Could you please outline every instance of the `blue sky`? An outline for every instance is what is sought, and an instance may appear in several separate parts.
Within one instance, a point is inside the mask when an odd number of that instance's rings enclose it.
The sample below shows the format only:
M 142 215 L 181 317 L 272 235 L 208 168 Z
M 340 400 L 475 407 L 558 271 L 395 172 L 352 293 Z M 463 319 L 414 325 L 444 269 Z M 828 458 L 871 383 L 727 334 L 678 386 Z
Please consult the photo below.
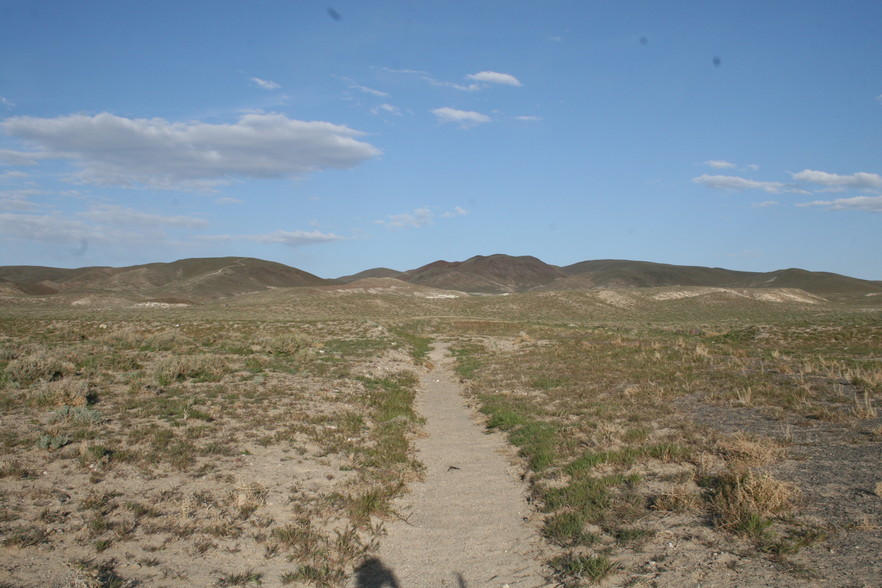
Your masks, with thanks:
M 559 266 L 589 259 L 619 258 L 759 271 L 796 267 L 882 280 L 882 4 L 875 2 L 448 1 L 246 1 L 172 2 L 0 0 L 0 265 L 119 266 L 192 257 L 243 255 L 277 261 L 329 278 L 379 266 L 408 270 L 439 259 L 460 260 L 479 254 L 533 255 Z

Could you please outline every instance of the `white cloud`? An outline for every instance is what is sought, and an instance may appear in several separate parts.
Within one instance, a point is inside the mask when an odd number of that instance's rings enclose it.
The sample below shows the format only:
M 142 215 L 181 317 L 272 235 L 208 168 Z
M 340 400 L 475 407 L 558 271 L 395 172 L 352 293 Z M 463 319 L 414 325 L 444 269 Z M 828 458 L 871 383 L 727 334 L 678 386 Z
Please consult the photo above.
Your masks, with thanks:
M 529 122 L 538 122 L 543 120 L 541 116 L 531 115 L 522 115 L 514 117 L 517 120 Z
M 0 191 L 0 210 L 14 210 L 18 211 L 31 210 L 39 207 L 28 199 L 34 196 L 45 194 L 45 192 L 35 189 L 20 189 L 16 190 L 4 190 Z
M 324 233 L 318 230 L 310 231 L 296 230 L 298 231 L 286 231 L 280 230 L 265 235 L 247 236 L 243 238 L 259 242 L 272 243 L 279 243 L 294 247 L 311 244 L 325 243 L 342 240 L 345 238 L 332 233 Z
M 735 164 L 727 161 L 721 160 L 710 160 L 703 163 L 713 168 L 718 169 L 732 168 L 737 166 Z
M 794 180 L 812 183 L 828 187 L 837 188 L 860 189 L 882 189 L 882 176 L 876 174 L 864 172 L 860 172 L 849 175 L 842 175 L 819 171 L 806 169 L 793 175 Z
M 194 229 L 200 229 L 208 226 L 208 221 L 199 218 L 184 216 L 165 216 L 147 213 L 116 205 L 99 205 L 87 211 L 79 213 L 76 215 L 100 224 L 117 226 L 124 225 L 143 227 L 159 227 L 164 226 Z
M 64 218 L 58 215 L 42 215 L 7 213 L 0 213 L 0 234 L 6 239 L 19 239 L 33 241 L 66 242 L 97 237 L 92 227 L 81 221 Z
M 0 162 L 7 165 L 21 165 L 30 166 L 37 165 L 41 159 L 46 159 L 69 158 L 68 156 L 60 154 L 55 154 L 44 152 L 29 152 L 4 149 L 0 149 Z M 1 128 L 4 123 L 0 123 Z
M 809 193 L 808 191 L 786 184 L 779 182 L 759 181 L 751 180 L 735 176 L 715 175 L 704 174 L 691 180 L 694 182 L 713 189 L 731 190 L 738 191 L 755 189 L 775 194 L 788 192 L 791 193 Z
M 779 204 L 779 201 L 770 200 L 768 201 L 753 203 L 751 206 L 755 208 L 766 208 L 775 206 Z
M 2 106 L 10 109 L 15 107 L 15 103 L 8 99 L 2 96 L 0 96 L 0 106 Z
M 443 213 L 441 216 L 445 218 L 452 218 L 458 216 L 463 216 L 469 214 L 469 212 L 461 207 L 455 205 L 454 210 Z
M 506 85 L 518 87 L 522 85 L 520 81 L 514 76 L 509 74 L 491 71 L 484 71 L 473 74 L 469 74 L 464 77 L 473 83 L 465 85 L 453 82 L 439 80 L 433 77 L 424 71 L 403 69 L 381 68 L 384 71 L 396 74 L 416 75 L 433 86 L 448 87 L 462 91 L 473 92 L 487 89 L 494 85 Z
M 7 171 L 9 172 L 0 173 L 0 181 L 23 179 L 29 177 L 30 175 L 24 172 L 18 171 Z
M 432 224 L 434 214 L 430 208 L 426 207 L 421 207 L 411 212 L 392 215 L 388 216 L 387 220 L 374 221 L 390 229 L 417 228 Z
M 509 74 L 490 71 L 483 71 L 478 73 L 467 75 L 466 78 L 480 83 L 495 84 L 508 85 L 518 87 L 522 85 L 520 81 L 515 77 Z
M 215 200 L 214 202 L 219 205 L 238 204 L 242 202 L 241 200 L 235 198 L 229 197 L 223 197 Z
M 363 133 L 342 125 L 316 121 L 308 122 L 288 118 L 281 114 L 246 114 L 233 124 L 212 124 L 200 122 L 171 122 L 161 119 L 131 119 L 103 113 L 94 116 L 72 115 L 55 118 L 13 117 L 0 123 L 5 132 L 41 148 L 39 152 L 0 152 L 0 157 L 23 161 L 51 158 L 73 159 L 82 169 L 73 176 L 74 181 L 101 185 L 142 186 L 164 189 L 209 189 L 238 177 L 259 178 L 291 177 L 326 168 L 350 168 L 381 154 L 380 150 L 368 143 L 357 140 Z
M 371 109 L 371 113 L 376 115 L 384 112 L 400 116 L 402 114 L 399 108 L 395 106 L 390 104 L 385 103 Z
M 389 93 L 371 88 L 354 82 L 353 82 L 348 86 L 351 88 L 367 94 L 379 97 L 388 97 Z
M 423 206 L 411 212 L 389 215 L 386 220 L 379 220 L 374 222 L 390 229 L 417 228 L 425 226 L 432 225 L 437 215 L 443 218 L 451 218 L 469 214 L 469 212 L 461 207 L 457 206 L 450 211 L 444 212 L 438 215 L 429 207 Z
M 815 201 L 797 204 L 797 206 L 803 207 L 812 206 L 824 206 L 831 210 L 857 210 L 882 213 L 882 196 L 860 196 L 848 198 L 839 198 L 834 200 L 822 201 Z
M 250 79 L 253 83 L 261 88 L 268 90 L 275 90 L 281 88 L 280 84 L 274 81 L 261 79 L 262 78 L 252 77 Z
M 317 230 L 311 231 L 289 231 L 279 230 L 271 233 L 256 235 L 221 235 L 201 236 L 196 238 L 200 240 L 214 240 L 225 241 L 244 240 L 265 243 L 277 243 L 295 247 L 306 245 L 332 242 L 346 239 L 344 237 L 331 233 L 323 233 Z
M 487 123 L 491 121 L 490 117 L 477 112 L 460 110 L 448 107 L 442 107 L 431 111 L 438 119 L 442 123 L 455 123 L 464 129 L 470 128 L 480 124 Z

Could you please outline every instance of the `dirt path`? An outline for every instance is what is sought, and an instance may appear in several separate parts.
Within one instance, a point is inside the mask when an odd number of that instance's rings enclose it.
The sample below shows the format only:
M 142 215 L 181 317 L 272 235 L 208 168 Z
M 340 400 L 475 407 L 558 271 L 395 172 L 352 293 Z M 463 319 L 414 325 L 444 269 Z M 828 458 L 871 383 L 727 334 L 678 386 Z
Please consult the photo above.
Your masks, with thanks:
M 414 484 L 411 492 L 396 505 L 405 520 L 390 523 L 377 556 L 359 569 L 353 581 L 356 588 L 414 588 L 426 586 L 469 588 L 496 587 L 536 587 L 550 585 L 544 580 L 537 527 L 528 520 L 532 512 L 526 501 L 526 489 L 519 479 L 519 469 L 511 463 L 512 450 L 500 436 L 484 434 L 461 395 L 461 389 L 443 345 L 437 345 L 430 358 L 436 367 L 422 377 L 416 410 L 426 419 L 426 437 L 417 440 L 418 457 L 426 466 L 425 482 Z

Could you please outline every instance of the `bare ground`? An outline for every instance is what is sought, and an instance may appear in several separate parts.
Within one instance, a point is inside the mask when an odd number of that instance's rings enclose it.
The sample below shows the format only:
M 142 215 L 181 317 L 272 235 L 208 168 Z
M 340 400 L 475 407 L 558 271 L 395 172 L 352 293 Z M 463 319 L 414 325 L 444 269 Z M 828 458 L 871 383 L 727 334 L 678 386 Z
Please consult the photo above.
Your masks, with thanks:
M 525 484 L 520 480 L 521 466 L 517 465 L 514 452 L 500 435 L 485 433 L 461 394 L 461 387 L 451 369 L 445 345 L 438 345 L 430 355 L 434 368 L 422 376 L 417 401 L 418 412 L 426 419 L 425 434 L 416 444 L 419 458 L 426 468 L 424 481 L 413 485 L 412 492 L 400 500 L 397 506 L 402 519 L 387 525 L 388 536 L 383 539 L 377 557 L 367 561 L 357 572 L 353 582 L 357 588 L 448 586 L 476 588 L 509 586 L 526 587 L 548 586 L 542 566 L 542 545 Z

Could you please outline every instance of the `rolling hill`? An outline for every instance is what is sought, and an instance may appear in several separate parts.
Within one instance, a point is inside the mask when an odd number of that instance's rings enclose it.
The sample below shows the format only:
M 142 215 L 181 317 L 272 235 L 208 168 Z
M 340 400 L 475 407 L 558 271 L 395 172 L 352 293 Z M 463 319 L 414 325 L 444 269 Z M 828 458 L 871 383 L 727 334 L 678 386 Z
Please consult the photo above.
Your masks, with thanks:
M 155 263 L 118 268 L 100 267 L 65 269 L 30 266 L 12 266 L 0 267 L 0 284 L 13 287 L 25 294 L 47 294 L 104 291 L 133 293 L 154 298 L 215 299 L 274 288 L 323 285 L 331 282 L 300 270 L 278 263 L 249 258 L 229 257 L 225 258 L 203 258 L 179 260 L 171 263 Z
M 496 294 L 568 290 L 679 287 L 797 289 L 818 296 L 882 296 L 882 282 L 863 280 L 829 272 L 813 272 L 795 268 L 764 272 L 749 272 L 694 266 L 683 266 L 630 260 L 592 260 L 561 267 L 548 264 L 534 257 L 496 254 L 452 262 L 441 260 L 404 272 L 385 268 L 375 268 L 352 275 L 330 280 L 278 263 L 242 257 L 184 259 L 169 263 L 155 263 L 126 267 L 89 267 L 70 269 L 29 266 L 0 266 L 0 294 L 7 296 L 49 296 L 61 294 L 117 293 L 143 300 L 208 301 L 279 288 L 314 287 L 359 283 L 362 289 L 372 280 L 388 281 L 382 289 L 393 283 L 408 283 L 414 286 L 481 294 Z M 379 287 L 373 283 L 368 290 Z

